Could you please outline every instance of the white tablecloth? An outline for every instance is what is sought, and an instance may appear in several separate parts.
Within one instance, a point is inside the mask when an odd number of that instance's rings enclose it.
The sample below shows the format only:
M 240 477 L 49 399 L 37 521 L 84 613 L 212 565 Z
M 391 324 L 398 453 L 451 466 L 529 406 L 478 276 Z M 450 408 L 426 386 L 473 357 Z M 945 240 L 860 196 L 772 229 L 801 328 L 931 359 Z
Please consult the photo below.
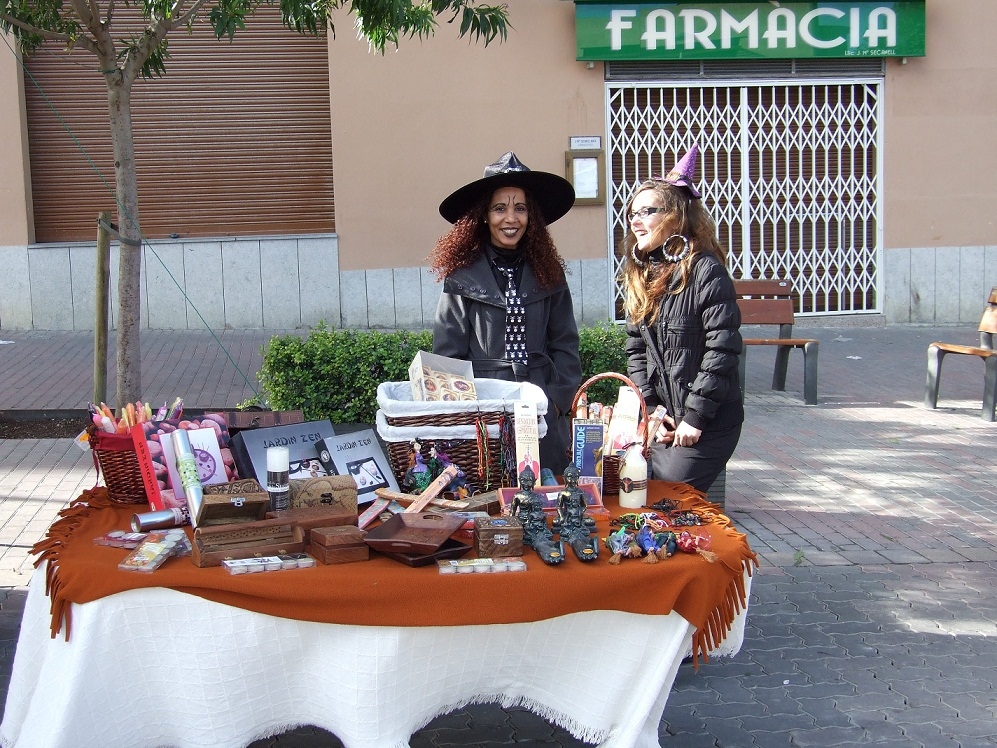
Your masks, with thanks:
M 164 588 L 128 591 L 72 608 L 72 639 L 50 638 L 50 617 L 42 567 L 33 577 L 27 599 L 0 736 L 4 748 L 203 746 L 241 748 L 256 739 L 281 733 L 294 726 L 316 725 L 336 734 L 348 748 L 405 748 L 412 733 L 439 716 L 471 702 L 492 702 L 523 706 L 583 740 L 609 747 L 658 746 L 657 727 L 682 657 L 690 651 L 692 626 L 680 615 L 652 616 L 610 611 L 583 612 L 533 623 L 452 627 L 367 627 L 305 622 L 258 614 Z M 742 643 L 746 611 L 741 614 L 716 655 L 737 653 Z

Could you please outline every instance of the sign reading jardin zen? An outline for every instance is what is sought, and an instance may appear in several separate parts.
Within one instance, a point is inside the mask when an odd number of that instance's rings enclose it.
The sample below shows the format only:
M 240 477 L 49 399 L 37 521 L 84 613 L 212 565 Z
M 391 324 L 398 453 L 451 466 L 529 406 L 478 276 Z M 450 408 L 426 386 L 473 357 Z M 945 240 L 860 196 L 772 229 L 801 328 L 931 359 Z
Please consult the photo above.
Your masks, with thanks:
M 925 56 L 925 0 L 908 0 L 896 2 L 698 2 L 659 2 L 612 4 L 575 0 L 577 60 L 682 60 L 896 56 Z

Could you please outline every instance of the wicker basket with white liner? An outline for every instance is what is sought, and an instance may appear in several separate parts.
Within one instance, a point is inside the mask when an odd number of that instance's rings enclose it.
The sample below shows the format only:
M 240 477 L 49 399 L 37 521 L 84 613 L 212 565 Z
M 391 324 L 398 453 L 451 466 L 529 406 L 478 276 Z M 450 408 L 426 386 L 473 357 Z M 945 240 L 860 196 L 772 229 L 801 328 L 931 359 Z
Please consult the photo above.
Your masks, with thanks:
M 430 448 L 436 443 L 466 473 L 468 480 L 481 490 L 498 488 L 506 480 L 499 457 L 502 451 L 501 421 L 508 418 L 511 424 L 514 403 L 521 400 L 533 402 L 537 408 L 539 436 L 546 435 L 547 398 L 539 387 L 527 382 L 519 383 L 483 378 L 474 380 L 478 401 L 413 401 L 409 382 L 385 382 L 378 386 L 376 424 L 377 432 L 386 445 L 391 469 L 400 483 L 408 467 L 413 441 L 418 441 L 424 457 L 428 458 Z M 479 442 L 479 427 L 484 426 L 488 436 Z

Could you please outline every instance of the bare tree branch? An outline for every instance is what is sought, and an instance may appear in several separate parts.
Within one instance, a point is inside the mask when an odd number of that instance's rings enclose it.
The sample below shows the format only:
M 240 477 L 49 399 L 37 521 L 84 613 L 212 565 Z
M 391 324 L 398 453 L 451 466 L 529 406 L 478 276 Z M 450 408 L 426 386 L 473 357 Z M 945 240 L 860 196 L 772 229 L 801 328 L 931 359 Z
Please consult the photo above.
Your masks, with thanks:
M 81 23 L 89 29 L 92 29 L 93 24 L 99 21 L 98 17 L 92 12 L 93 9 L 90 0 L 70 0 L 70 3 Z
M 80 46 L 97 55 L 98 51 L 92 40 L 85 36 L 75 36 L 68 34 L 46 30 L 23 22 L 5 13 L 0 13 L 0 20 L 24 31 L 27 33 L 37 35 L 47 40 L 62 42 L 68 45 Z
M 195 0 L 195 1 L 191 8 L 180 16 L 176 19 L 175 27 L 185 26 L 189 23 L 206 2 L 206 0 Z M 174 7 L 178 13 L 182 4 L 182 0 L 178 0 Z

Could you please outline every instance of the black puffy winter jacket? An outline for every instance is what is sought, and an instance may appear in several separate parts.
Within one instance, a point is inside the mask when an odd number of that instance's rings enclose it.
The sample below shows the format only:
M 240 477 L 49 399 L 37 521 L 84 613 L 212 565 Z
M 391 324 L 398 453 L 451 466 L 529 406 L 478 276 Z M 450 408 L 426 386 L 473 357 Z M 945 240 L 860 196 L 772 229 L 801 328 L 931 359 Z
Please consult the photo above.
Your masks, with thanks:
M 640 389 L 649 410 L 661 403 L 678 422 L 684 420 L 700 430 L 729 428 L 743 419 L 738 373 L 738 357 L 743 346 L 739 330 L 741 319 L 731 278 L 727 270 L 712 254 L 697 256 L 688 284 L 680 293 L 664 295 L 657 319 L 653 324 L 627 322 L 628 375 Z M 673 288 L 678 286 L 678 273 L 673 277 Z

